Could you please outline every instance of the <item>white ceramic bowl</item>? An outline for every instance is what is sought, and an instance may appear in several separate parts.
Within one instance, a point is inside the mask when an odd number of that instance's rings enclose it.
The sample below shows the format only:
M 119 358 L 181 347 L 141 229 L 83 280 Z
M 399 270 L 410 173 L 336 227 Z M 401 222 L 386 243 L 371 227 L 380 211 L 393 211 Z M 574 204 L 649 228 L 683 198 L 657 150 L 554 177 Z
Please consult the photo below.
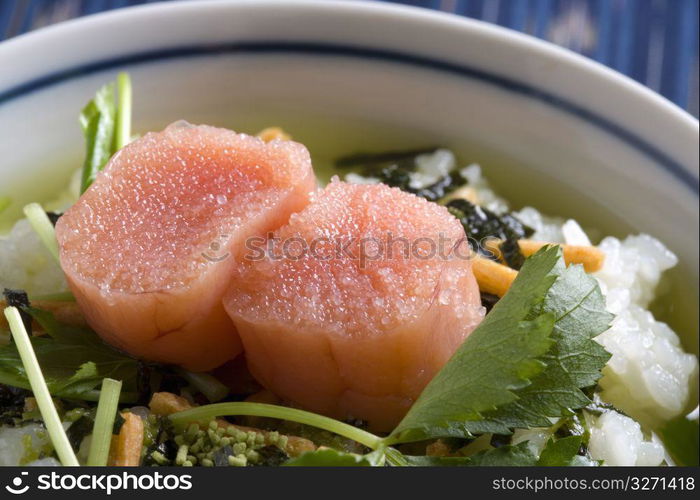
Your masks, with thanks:
M 221 124 L 245 131 L 279 123 L 308 145 L 320 166 L 335 155 L 356 150 L 444 144 L 457 150 L 464 161 L 479 161 L 499 190 L 518 205 L 531 204 L 550 213 L 575 217 L 605 232 L 645 231 L 668 243 L 683 261 L 684 287 L 691 291 L 686 307 L 697 330 L 698 234 L 698 121 L 658 95 L 603 66 L 533 38 L 487 24 L 424 10 L 373 3 L 256 0 L 252 1 L 167 3 L 116 11 L 58 25 L 0 44 L 0 196 L 10 194 L 14 202 L 6 217 L 18 214 L 23 202 L 49 197 L 64 185 L 70 172 L 80 164 L 83 146 L 77 120 L 78 111 L 100 85 L 122 70 L 132 72 L 135 88 L 135 121 L 137 130 L 157 129 L 176 119 Z

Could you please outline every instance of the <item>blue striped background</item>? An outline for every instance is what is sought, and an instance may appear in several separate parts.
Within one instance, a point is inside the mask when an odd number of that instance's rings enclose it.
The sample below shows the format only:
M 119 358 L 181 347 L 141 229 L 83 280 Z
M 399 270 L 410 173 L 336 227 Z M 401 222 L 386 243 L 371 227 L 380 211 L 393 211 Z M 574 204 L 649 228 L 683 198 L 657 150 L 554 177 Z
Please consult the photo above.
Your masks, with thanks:
M 495 23 L 548 40 L 590 57 L 631 77 L 653 89 L 698 117 L 698 0 L 399 0 L 395 2 L 450 12 Z M 0 40 L 67 19 L 111 9 L 152 2 L 141 0 L 0 0 Z

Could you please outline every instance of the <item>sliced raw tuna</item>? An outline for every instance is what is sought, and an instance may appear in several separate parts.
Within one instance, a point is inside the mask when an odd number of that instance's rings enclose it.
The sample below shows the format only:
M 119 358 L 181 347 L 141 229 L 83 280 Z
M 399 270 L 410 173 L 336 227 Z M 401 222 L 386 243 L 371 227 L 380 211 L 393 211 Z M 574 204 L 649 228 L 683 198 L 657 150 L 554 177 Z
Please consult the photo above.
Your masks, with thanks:
M 88 322 L 108 343 L 144 359 L 177 364 L 192 370 L 210 370 L 241 352 L 240 340 L 220 301 L 247 238 L 274 230 L 287 222 L 290 214 L 303 208 L 316 184 L 307 149 L 298 143 L 278 140 L 267 143 L 258 138 L 223 129 L 177 122 L 161 132 L 149 133 L 119 151 L 76 204 L 59 219 L 56 228 L 62 266 L 72 290 Z
M 352 185 L 335 181 L 312 197 L 312 203 L 295 215 L 264 245 L 251 247 L 241 271 L 235 273 L 223 302 L 241 337 L 251 371 L 261 384 L 285 399 L 304 408 L 339 418 L 357 418 L 368 421 L 373 430 L 389 430 L 396 424 L 431 379 L 484 316 L 462 228 L 458 221 L 443 207 L 397 189 L 379 185 Z

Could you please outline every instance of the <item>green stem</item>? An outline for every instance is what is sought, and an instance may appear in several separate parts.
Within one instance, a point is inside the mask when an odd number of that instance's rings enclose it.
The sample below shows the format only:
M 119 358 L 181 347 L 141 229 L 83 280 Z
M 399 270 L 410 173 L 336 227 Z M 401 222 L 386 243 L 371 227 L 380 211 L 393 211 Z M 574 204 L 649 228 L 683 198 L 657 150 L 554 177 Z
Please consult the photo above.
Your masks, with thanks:
M 228 395 L 230 389 L 212 375 L 205 373 L 195 373 L 179 368 L 175 371 L 184 378 L 190 384 L 199 391 L 211 402 L 215 402 L 219 401 Z
M 23 211 L 31 226 L 55 259 L 60 263 L 58 244 L 56 238 L 54 227 L 43 208 L 37 203 L 30 203 L 24 207 Z
M 65 399 L 74 399 L 86 401 L 99 401 L 100 396 L 101 392 L 96 390 L 92 390 L 81 393 L 80 397 L 72 397 L 66 396 Z M 121 392 L 119 396 L 119 403 L 136 403 L 139 399 L 139 394 L 135 392 Z
M 385 456 L 388 463 L 394 466 L 407 466 L 408 464 L 403 455 L 397 450 L 395 448 L 387 447 L 385 450 Z
M 132 96 L 132 90 L 130 78 L 127 73 L 120 73 L 117 78 L 118 104 L 117 109 L 116 126 L 114 144 L 114 148 L 116 152 L 130 142 L 131 134 Z
M 118 407 L 119 397 L 123 383 L 109 378 L 105 378 L 102 383 L 96 414 L 87 462 L 87 466 L 106 466 L 108 459 L 114 424 Z
M 230 402 L 228 403 L 219 403 L 197 407 L 170 415 L 170 419 L 175 426 L 181 428 L 194 421 L 210 420 L 220 416 L 252 416 L 273 418 L 301 423 L 325 430 L 348 438 L 375 450 L 383 445 L 382 438 L 358 428 L 330 418 L 297 409 L 260 403 L 238 402 Z
M 6 317 L 33 393 L 54 448 L 63 466 L 78 466 L 79 463 L 72 448 L 52 400 L 51 396 L 28 335 L 21 318 L 19 311 L 16 307 L 8 307 L 3 310 Z

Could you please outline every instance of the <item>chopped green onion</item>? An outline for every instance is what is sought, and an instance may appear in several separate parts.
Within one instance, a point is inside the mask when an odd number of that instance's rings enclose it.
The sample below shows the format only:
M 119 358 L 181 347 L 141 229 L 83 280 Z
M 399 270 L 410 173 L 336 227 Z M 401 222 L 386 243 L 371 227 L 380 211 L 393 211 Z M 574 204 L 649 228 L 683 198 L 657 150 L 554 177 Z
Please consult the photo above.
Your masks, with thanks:
M 120 403 L 134 403 L 138 402 L 141 395 L 136 392 L 131 392 L 121 391 L 119 398 Z M 86 401 L 90 401 L 94 402 L 99 400 L 102 391 L 96 390 L 91 390 L 82 393 L 80 399 Z
M 204 373 L 195 373 L 182 369 L 177 369 L 177 373 L 187 380 L 194 388 L 198 390 L 211 402 L 215 402 L 219 401 L 229 394 L 229 388 L 223 384 L 217 379 L 211 375 Z
M 23 211 L 31 226 L 38 235 L 41 240 L 56 260 L 60 262 L 58 244 L 56 239 L 54 227 L 44 209 L 37 203 L 30 203 L 24 207 Z
M 109 83 L 100 88 L 93 99 L 84 107 L 80 115 L 79 119 L 86 141 L 86 155 L 81 176 L 81 193 L 88 189 L 94 180 L 98 172 L 102 170 L 114 152 L 116 111 L 113 83 Z
M 52 400 L 43 375 L 17 307 L 8 307 L 3 309 L 20 356 L 43 420 L 54 448 L 63 466 L 78 466 L 79 464 L 62 424 Z
M 130 78 L 128 74 L 123 72 L 118 75 L 117 80 L 118 101 L 117 108 L 115 136 L 114 150 L 117 151 L 130 142 L 131 134 L 132 95 L 132 90 Z
M 114 153 L 130 142 L 131 136 L 132 92 L 130 77 L 125 73 L 120 73 L 117 78 L 115 89 L 115 83 L 108 83 L 99 89 L 92 100 L 84 107 L 80 115 L 80 124 L 86 140 L 86 154 L 81 177 L 81 193 L 86 191 L 95 179 L 97 175 L 105 166 Z
M 123 383 L 109 378 L 105 378 L 102 383 L 101 391 L 96 413 L 95 422 L 92 435 L 87 462 L 87 466 L 106 466 L 108 459 L 112 436 L 112 433 L 116 416 L 122 384 Z

